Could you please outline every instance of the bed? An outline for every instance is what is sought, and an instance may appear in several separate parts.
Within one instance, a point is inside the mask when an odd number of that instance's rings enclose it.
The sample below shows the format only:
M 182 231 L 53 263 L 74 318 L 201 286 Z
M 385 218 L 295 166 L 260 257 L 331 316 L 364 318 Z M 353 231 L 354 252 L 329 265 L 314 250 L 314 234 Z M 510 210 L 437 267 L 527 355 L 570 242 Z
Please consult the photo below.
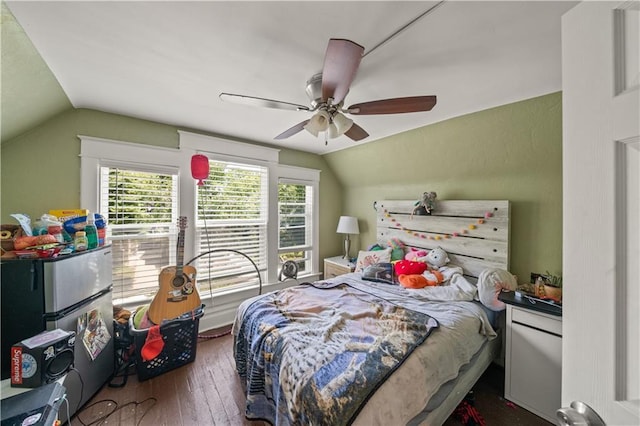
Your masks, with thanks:
M 399 285 L 363 279 L 362 271 L 261 295 L 244 302 L 238 309 L 233 326 L 235 367 L 246 385 L 246 418 L 264 420 L 275 425 L 313 424 L 394 425 L 440 425 L 448 418 L 492 361 L 499 358 L 501 349 L 500 324 L 503 314 L 489 303 L 479 302 L 476 287 L 485 286 L 487 271 L 509 271 L 509 201 L 475 201 L 451 200 L 439 201 L 433 215 L 413 215 L 416 200 L 383 200 L 373 203 L 377 212 L 376 237 L 379 245 L 386 247 L 392 239 L 402 241 L 405 250 L 443 248 L 448 253 L 450 262 L 443 270 L 448 279 L 443 286 L 409 289 Z M 360 253 L 359 260 L 368 254 Z

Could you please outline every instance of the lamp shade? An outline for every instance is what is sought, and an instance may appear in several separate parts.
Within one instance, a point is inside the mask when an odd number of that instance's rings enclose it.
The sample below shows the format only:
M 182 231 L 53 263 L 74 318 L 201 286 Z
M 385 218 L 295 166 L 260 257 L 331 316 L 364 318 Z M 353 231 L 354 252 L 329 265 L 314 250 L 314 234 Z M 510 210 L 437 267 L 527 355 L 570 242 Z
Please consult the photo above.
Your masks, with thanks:
M 359 229 L 358 222 L 356 217 L 345 216 L 341 216 L 338 225 L 336 233 L 351 234 L 359 234 Z
M 338 112 L 333 115 L 332 121 L 329 127 L 329 138 L 336 138 L 342 135 L 350 129 L 353 124 L 353 120 Z
M 316 137 L 317 137 L 319 132 L 327 131 L 330 121 L 330 117 L 328 112 L 321 110 L 316 113 L 309 121 L 306 125 L 303 126 L 306 130 Z
M 192 156 L 191 163 L 191 172 L 194 179 L 198 180 L 198 185 L 203 185 L 205 180 L 209 174 L 209 160 L 207 156 L 198 154 Z

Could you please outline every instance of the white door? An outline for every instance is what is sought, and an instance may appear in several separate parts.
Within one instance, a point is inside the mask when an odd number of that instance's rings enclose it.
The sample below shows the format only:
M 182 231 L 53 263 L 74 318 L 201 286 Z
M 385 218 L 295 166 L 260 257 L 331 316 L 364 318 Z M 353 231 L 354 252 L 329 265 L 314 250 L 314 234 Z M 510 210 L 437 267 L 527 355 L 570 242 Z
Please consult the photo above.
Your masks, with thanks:
M 580 401 L 593 408 L 607 425 L 640 425 L 640 275 L 639 224 L 640 174 L 639 1 L 623 2 L 601 1 L 580 3 L 564 15 L 562 21 L 563 109 L 563 269 L 564 281 L 562 389 L 562 406 L 567 407 L 574 401 Z

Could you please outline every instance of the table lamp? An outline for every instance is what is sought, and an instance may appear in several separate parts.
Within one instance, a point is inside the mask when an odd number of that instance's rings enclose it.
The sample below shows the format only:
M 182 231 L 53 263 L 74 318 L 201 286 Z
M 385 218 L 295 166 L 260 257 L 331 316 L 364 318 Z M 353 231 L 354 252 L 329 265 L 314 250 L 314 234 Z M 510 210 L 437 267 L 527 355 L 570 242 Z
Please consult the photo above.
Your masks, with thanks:
M 344 249 L 344 253 L 343 258 L 347 259 L 351 258 L 349 256 L 351 242 L 350 239 L 350 234 L 359 234 L 358 222 L 356 217 L 345 216 L 341 216 L 339 221 L 336 233 L 340 233 L 345 234 Z

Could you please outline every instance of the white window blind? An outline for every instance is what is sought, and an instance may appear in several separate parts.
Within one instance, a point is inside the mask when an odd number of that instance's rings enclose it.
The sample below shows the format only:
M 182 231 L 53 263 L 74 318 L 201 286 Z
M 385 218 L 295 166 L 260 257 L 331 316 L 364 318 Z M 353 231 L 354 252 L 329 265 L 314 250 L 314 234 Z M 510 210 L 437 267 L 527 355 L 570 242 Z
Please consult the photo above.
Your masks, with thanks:
M 176 224 L 179 215 L 188 217 L 185 244 L 185 263 L 200 255 L 191 265 L 196 266 L 198 290 L 205 303 L 232 303 L 227 308 L 243 298 L 254 295 L 258 280 L 252 261 L 257 264 L 264 286 L 276 285 L 281 259 L 296 258 L 301 271 L 310 274 L 317 273 L 319 171 L 295 166 L 278 164 L 278 150 L 180 131 L 180 145 L 178 149 L 81 136 L 81 206 L 100 212 L 107 220 L 107 237 L 114 255 L 114 303 L 133 309 L 149 301 L 157 293 L 159 272 L 165 265 L 176 265 L 175 253 L 178 230 Z M 280 224 L 279 185 L 304 185 L 305 203 L 312 199 L 311 209 L 305 206 L 304 226 L 302 224 L 300 191 L 297 201 L 287 200 L 288 210 L 282 209 L 282 215 L 291 226 L 283 232 L 280 244 Z M 189 169 L 189 161 L 195 153 L 206 154 L 210 160 L 210 174 L 204 186 L 196 186 Z M 213 250 L 211 255 L 201 255 Z
M 294 181 L 280 180 L 278 187 L 278 207 L 279 241 L 278 253 L 281 263 L 291 259 L 298 264 L 298 273 L 311 270 L 313 242 L 313 186 L 303 183 L 298 183 Z
M 134 167 L 128 168 L 110 167 L 102 166 L 100 170 L 100 212 L 107 217 L 109 236 L 113 254 L 113 267 L 114 303 L 122 303 L 151 298 L 158 290 L 158 276 L 162 267 L 175 263 L 178 209 L 178 172 L 160 172 L 144 170 L 138 170 Z
M 262 273 L 267 269 L 268 182 L 268 170 L 265 166 L 226 161 L 210 160 L 210 173 L 204 184 L 197 189 L 197 252 L 202 256 L 197 259 L 198 285 L 201 293 L 207 289 L 213 290 L 223 288 L 256 285 L 259 278 L 251 262 L 236 252 L 241 252 L 252 260 Z

